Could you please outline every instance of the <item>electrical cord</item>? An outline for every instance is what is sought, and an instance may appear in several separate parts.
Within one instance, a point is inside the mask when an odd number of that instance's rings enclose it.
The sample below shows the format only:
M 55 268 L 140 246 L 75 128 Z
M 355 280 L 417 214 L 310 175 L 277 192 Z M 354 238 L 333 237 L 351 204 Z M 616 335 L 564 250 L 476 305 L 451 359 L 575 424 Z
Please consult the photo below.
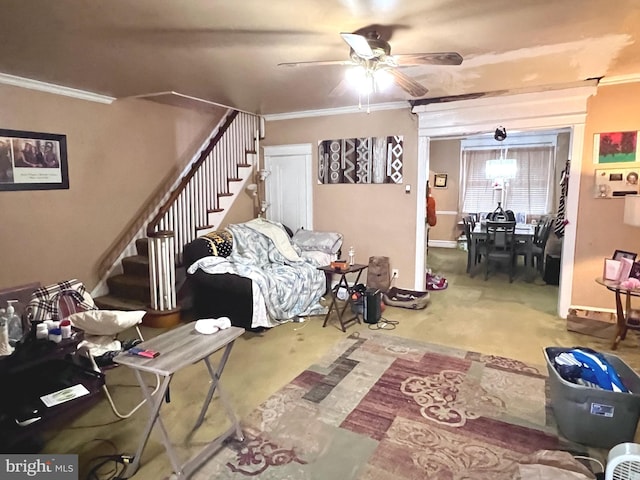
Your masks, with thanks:
M 89 462 L 99 462 L 93 466 L 87 475 L 86 480 L 115 480 L 120 479 L 122 474 L 125 472 L 127 465 L 133 461 L 133 457 L 131 456 L 120 454 L 114 455 L 106 455 L 95 457 Z M 107 465 L 113 463 L 109 471 L 101 472 L 100 470 Z
M 368 327 L 371 330 L 394 330 L 399 323 L 399 321 L 389 320 L 383 317 L 381 317 L 376 324 L 369 324 Z
M 579 455 L 574 455 L 575 460 L 576 459 L 589 461 L 595 463 L 600 467 L 601 471 L 601 472 L 605 472 L 605 468 L 603 464 L 597 459 L 592 457 Z
M 115 454 L 97 456 L 89 460 L 88 465 L 96 463 L 89 471 L 86 478 L 88 480 L 117 480 L 124 472 L 127 465 L 133 461 L 133 457 L 128 455 L 113 453 Z M 109 444 L 113 452 L 117 452 L 117 446 L 111 440 L 102 438 L 97 438 L 89 442 L 103 442 Z M 105 466 L 111 463 L 113 462 L 109 470 L 101 471 Z

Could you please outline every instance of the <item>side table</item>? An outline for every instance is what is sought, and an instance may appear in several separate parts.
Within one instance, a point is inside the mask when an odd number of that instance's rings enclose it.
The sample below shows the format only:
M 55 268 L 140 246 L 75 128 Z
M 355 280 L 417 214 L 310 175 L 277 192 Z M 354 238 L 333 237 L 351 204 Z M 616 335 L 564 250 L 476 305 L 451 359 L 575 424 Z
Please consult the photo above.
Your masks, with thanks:
M 323 327 L 326 327 L 331 313 L 335 310 L 338 316 L 342 331 L 346 333 L 346 326 L 353 322 L 361 323 L 357 313 L 351 318 L 344 320 L 345 311 L 353 304 L 351 296 L 351 289 L 358 283 L 362 273 L 368 266 L 360 264 L 350 265 L 346 270 L 337 270 L 330 266 L 317 267 L 324 272 L 329 280 L 331 274 L 340 274 L 340 279 L 338 283 L 335 287 L 329 289 L 331 296 L 331 303 L 324 320 Z M 346 300 L 341 310 L 337 304 L 337 292 L 341 287 L 345 288 L 348 293 Z M 350 273 L 358 273 L 355 280 L 350 286 L 346 277 Z
M 79 342 L 83 340 L 84 334 L 83 330 L 74 329 L 71 338 L 65 339 L 58 343 L 46 340 L 29 339 L 19 344 L 12 355 L 0 357 L 0 383 L 5 393 L 0 400 L 0 450 L 4 453 L 37 453 L 33 451 L 25 451 L 25 445 L 31 445 L 31 440 L 36 440 L 49 428 L 62 424 L 96 401 L 104 383 L 104 375 L 75 363 L 73 359 Z M 88 390 L 89 394 L 52 406 L 47 406 L 40 397 L 79 384 Z
M 636 330 L 640 330 L 640 324 L 631 324 L 627 318 L 631 309 L 631 296 L 640 297 L 640 291 L 636 290 L 630 290 L 620 287 L 618 282 L 597 278 L 596 282 L 601 285 L 605 286 L 609 290 L 615 292 L 617 320 L 616 324 L 617 328 L 617 332 L 612 344 L 612 350 L 616 350 L 620 341 L 625 340 L 628 329 Z M 625 305 L 623 308 L 621 294 L 625 292 Z

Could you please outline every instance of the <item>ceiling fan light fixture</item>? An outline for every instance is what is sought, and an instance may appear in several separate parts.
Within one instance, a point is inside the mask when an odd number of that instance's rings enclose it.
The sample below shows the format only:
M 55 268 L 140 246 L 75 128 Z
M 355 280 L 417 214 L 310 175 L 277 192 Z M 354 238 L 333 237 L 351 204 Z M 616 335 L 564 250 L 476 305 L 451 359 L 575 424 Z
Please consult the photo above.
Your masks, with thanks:
M 373 93 L 374 87 L 374 79 L 370 71 L 362 66 L 356 66 L 356 67 L 348 69 L 345 74 L 348 81 L 360 95 L 367 95 Z
M 392 75 L 385 69 L 379 69 L 374 71 L 373 75 L 375 82 L 377 92 L 378 91 L 384 91 L 391 87 L 394 83 L 394 79 Z

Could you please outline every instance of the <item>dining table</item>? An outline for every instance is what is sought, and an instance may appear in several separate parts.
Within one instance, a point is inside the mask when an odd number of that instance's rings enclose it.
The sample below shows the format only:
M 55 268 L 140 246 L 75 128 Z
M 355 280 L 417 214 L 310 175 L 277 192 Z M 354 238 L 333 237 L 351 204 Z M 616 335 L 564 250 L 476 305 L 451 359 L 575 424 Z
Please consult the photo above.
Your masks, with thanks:
M 514 241 L 520 244 L 518 250 L 524 253 L 525 259 L 525 264 L 533 270 L 533 249 L 536 224 L 521 224 L 517 223 L 515 226 L 514 237 Z M 468 247 L 471 253 L 471 258 L 475 260 L 477 253 L 477 249 L 479 242 L 486 241 L 488 237 L 486 222 L 478 222 L 471 231 L 470 245 Z

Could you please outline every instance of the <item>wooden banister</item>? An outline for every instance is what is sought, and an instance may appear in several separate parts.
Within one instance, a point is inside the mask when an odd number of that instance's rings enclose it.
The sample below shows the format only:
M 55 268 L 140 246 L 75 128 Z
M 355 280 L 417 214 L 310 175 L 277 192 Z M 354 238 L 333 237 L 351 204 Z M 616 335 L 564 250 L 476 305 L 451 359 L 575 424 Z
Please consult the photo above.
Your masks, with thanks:
M 178 199 L 180 195 L 193 178 L 215 146 L 223 137 L 226 132 L 232 124 L 239 112 L 236 110 L 231 110 L 223 124 L 222 124 L 217 133 L 211 140 L 205 149 L 201 153 L 199 157 L 178 185 L 170 195 L 166 202 L 162 205 L 158 212 L 150 222 L 147 227 L 147 236 L 152 237 L 162 219 L 167 213 L 172 206 Z

